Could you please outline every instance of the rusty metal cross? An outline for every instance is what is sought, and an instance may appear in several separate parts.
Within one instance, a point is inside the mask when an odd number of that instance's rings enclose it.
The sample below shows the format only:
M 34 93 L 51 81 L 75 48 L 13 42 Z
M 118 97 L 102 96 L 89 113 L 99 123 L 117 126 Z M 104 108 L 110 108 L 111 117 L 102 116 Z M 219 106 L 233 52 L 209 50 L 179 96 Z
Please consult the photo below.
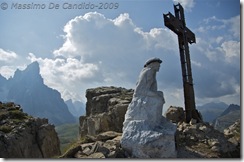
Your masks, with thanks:
M 183 81 L 184 95 L 185 108 L 186 116 L 186 122 L 190 122 L 192 118 L 197 120 L 197 122 L 203 121 L 201 116 L 196 109 L 195 102 L 195 98 L 193 85 L 193 81 L 191 68 L 190 55 L 188 43 L 193 44 L 191 43 L 196 43 L 195 34 L 189 29 L 186 26 L 183 7 L 182 7 L 179 2 L 177 5 L 174 5 L 175 16 L 170 13 L 170 11 L 168 14 L 164 14 L 163 13 L 165 26 L 169 28 L 171 30 L 176 34 L 178 35 L 178 41 L 179 47 L 180 57 L 182 72 Z

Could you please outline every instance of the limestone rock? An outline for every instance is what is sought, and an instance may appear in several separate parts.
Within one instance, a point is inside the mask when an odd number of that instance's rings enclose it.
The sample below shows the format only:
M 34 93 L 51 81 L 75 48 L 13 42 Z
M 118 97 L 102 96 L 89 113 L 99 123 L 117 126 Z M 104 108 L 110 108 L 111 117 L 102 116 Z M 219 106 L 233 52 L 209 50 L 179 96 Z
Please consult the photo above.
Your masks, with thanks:
M 133 91 L 117 91 L 115 87 L 103 87 L 88 90 L 93 93 L 92 94 L 87 102 L 92 102 L 89 104 L 94 106 L 93 102 L 100 102 L 95 99 L 101 95 L 106 95 L 106 90 L 112 97 L 108 101 L 106 105 L 104 102 L 103 106 L 107 106 L 105 109 L 106 111 L 102 113 L 96 113 L 91 109 L 101 111 L 98 107 L 94 109 L 90 106 L 90 114 L 89 116 L 80 117 L 80 121 L 86 126 L 81 130 L 85 132 L 82 137 L 86 137 L 86 141 L 78 144 L 73 150 L 72 148 L 66 153 L 71 153 L 62 157 L 71 158 L 88 158 L 92 157 L 101 158 L 130 158 L 134 157 L 131 152 L 121 147 L 122 132 L 122 128 L 121 126 L 120 131 L 115 132 L 108 129 L 115 129 L 115 126 L 111 126 L 118 124 L 112 120 L 106 120 L 106 122 L 102 122 L 105 127 L 109 126 L 109 127 L 105 129 L 110 131 L 101 131 L 103 125 L 95 123 L 102 123 L 98 119 L 96 122 L 95 118 L 109 116 L 114 119 L 119 114 L 115 108 L 117 104 L 119 105 L 123 103 L 127 104 L 126 111 L 132 97 Z M 177 125 L 177 130 L 175 134 L 175 150 L 177 150 L 177 156 L 175 153 L 175 158 L 240 158 L 240 145 L 237 143 L 231 140 L 236 132 L 240 131 L 240 126 L 234 129 L 231 127 L 229 133 L 224 134 L 214 129 L 214 127 L 207 123 L 196 123 L 192 122 L 191 124 L 183 122 L 179 122 Z M 164 123 L 165 119 L 156 118 L 152 119 L 149 117 L 143 115 L 143 110 L 139 110 L 140 113 L 135 117 L 144 117 L 148 121 L 143 123 L 139 120 L 137 126 L 128 123 L 127 126 L 131 125 L 131 134 L 135 134 L 135 129 L 139 127 L 145 129 L 135 138 L 141 140 L 141 143 L 146 142 L 140 139 L 146 136 L 151 140 L 156 137 L 158 137 L 158 143 L 154 141 L 150 142 L 156 146 L 150 150 L 152 155 L 157 151 L 157 147 L 162 143 L 160 133 L 167 128 L 168 121 Z M 154 129 L 150 129 L 151 132 L 147 131 L 150 120 L 156 122 L 150 122 L 156 124 L 158 120 L 162 124 L 162 127 L 154 127 Z M 86 134 L 88 129 L 93 130 L 96 126 L 98 131 L 94 131 L 94 135 Z M 95 120 L 92 126 L 88 126 L 92 123 L 85 122 L 89 118 Z M 161 149 L 157 156 L 162 156 L 165 152 Z M 172 142 L 174 137 L 170 138 L 166 137 L 167 140 Z M 147 146 L 143 151 L 150 152 Z M 155 116 L 155 111 L 151 112 L 151 116 Z M 96 97 L 91 101 L 92 96 Z M 166 147 L 174 145 L 169 143 L 170 144 Z M 117 112 L 116 115 L 111 112 Z M 172 126 L 171 122 L 168 126 Z M 91 115 L 92 112 L 95 115 Z M 231 134 L 232 130 L 234 134 Z M 153 156 L 149 157 L 153 159 Z
M 104 132 L 100 134 L 93 136 L 89 135 L 89 137 L 84 141 L 80 143 L 78 143 L 73 147 L 68 150 L 65 154 L 60 157 L 63 158 L 111 158 L 124 158 L 129 157 L 127 153 L 120 147 L 121 133 L 110 131 L 106 132 Z M 92 139 L 92 140 L 95 140 L 91 142 L 88 142 Z
M 235 156 L 238 156 L 236 157 L 240 156 L 240 150 L 241 138 L 240 140 L 241 136 L 241 125 L 240 120 L 239 118 L 236 122 L 224 130 L 224 134 L 228 139 L 228 141 L 235 145 L 236 149 L 235 154 Z
M 99 88 L 87 89 L 86 94 L 87 99 L 86 108 L 86 116 L 81 116 L 80 119 L 80 128 L 79 128 L 81 137 L 82 136 L 91 135 L 96 135 L 102 132 L 110 131 L 121 132 L 122 132 L 123 123 L 125 114 L 129 103 L 130 103 L 132 98 L 133 90 L 128 90 L 124 88 L 112 87 L 97 87 Z
M 180 107 L 170 106 L 167 110 L 165 114 L 166 118 L 172 122 L 174 123 L 183 122 L 185 117 L 184 111 L 182 107 Z
M 46 119 L 34 118 L 25 113 L 22 112 L 19 105 L 11 104 L 0 104 L 0 116 L 1 120 L 0 127 L 0 157 L 5 158 L 50 158 L 55 156 L 60 155 L 60 146 L 58 137 L 53 125 L 48 124 L 48 120 Z
M 182 123 L 178 123 L 176 137 L 176 141 L 178 154 L 177 157 L 180 158 L 227 158 L 225 157 L 232 158 L 236 158 L 240 157 L 240 154 L 238 154 L 238 148 L 226 138 L 224 134 L 214 129 L 215 128 L 208 123 L 199 123 L 191 124 L 183 122 Z

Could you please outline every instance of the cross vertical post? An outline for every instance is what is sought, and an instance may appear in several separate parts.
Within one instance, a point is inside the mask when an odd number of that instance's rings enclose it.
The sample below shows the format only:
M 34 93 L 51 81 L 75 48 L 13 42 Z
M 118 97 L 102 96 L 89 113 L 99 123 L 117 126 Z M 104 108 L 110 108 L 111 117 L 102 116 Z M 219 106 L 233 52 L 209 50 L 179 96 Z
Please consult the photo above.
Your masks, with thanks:
M 195 106 L 195 98 L 193 85 L 193 81 L 191 68 L 190 55 L 188 43 L 193 44 L 191 43 L 196 43 L 195 36 L 195 34 L 189 29 L 186 26 L 183 7 L 182 7 L 179 2 L 177 5 L 174 5 L 175 16 L 174 16 L 169 12 L 168 14 L 164 14 L 163 13 L 165 26 L 169 28 L 171 30 L 176 34 L 178 35 L 178 41 L 179 47 L 180 57 L 182 72 L 183 83 L 184 93 L 185 111 L 186 115 L 186 122 L 190 122 L 192 118 L 197 120 L 197 122 L 203 121 Z

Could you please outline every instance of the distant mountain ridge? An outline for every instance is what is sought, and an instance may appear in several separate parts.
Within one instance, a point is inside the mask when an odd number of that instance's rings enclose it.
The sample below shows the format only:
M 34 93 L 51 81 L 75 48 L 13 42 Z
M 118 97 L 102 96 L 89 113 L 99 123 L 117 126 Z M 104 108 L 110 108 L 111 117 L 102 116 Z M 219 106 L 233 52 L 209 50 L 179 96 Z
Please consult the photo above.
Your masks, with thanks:
M 239 105 L 231 104 L 230 104 L 228 108 L 219 116 L 213 121 L 213 124 L 214 128 L 222 132 L 231 125 L 235 123 L 236 121 L 241 119 L 241 112 L 240 107 Z
M 229 113 L 233 111 L 240 110 L 240 106 L 235 104 L 230 104 L 228 108 L 219 116 L 222 116 L 227 115 Z
M 81 116 L 85 115 L 85 104 L 79 101 L 72 101 L 72 99 L 70 99 L 66 101 L 65 102 L 68 107 L 68 108 L 72 115 L 79 118 Z
M 228 109 L 228 105 L 226 103 L 222 102 L 210 102 L 212 103 L 208 103 L 201 106 L 197 106 L 197 108 L 200 112 L 202 116 L 204 121 L 207 122 L 212 123 L 214 119 L 216 119 L 220 114 L 224 112 L 227 107 Z
M 11 101 L 20 104 L 25 112 L 33 116 L 49 119 L 49 123 L 53 124 L 58 125 L 66 123 L 75 123 L 75 118 L 69 111 L 67 106 L 62 98 L 60 93 L 56 90 L 50 88 L 44 84 L 43 79 L 40 74 L 40 70 L 38 62 L 34 62 L 29 64 L 26 69 L 22 71 L 18 69 L 15 72 L 13 77 L 8 79 L 4 79 L 4 77 L 0 76 L 0 83 L 2 83 L 0 86 L 0 92 L 2 92 L 0 96 L 0 101 Z

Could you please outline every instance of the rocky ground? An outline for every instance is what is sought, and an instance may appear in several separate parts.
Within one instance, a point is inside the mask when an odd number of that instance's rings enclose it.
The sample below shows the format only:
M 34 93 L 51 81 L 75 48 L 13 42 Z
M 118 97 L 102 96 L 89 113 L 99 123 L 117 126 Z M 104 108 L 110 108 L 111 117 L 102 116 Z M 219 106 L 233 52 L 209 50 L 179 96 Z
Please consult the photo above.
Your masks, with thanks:
M 48 124 L 48 120 L 46 119 L 34 118 L 23 112 L 22 108 L 18 105 L 11 102 L 7 103 L 0 103 L 0 157 L 3 158 L 49 158 L 54 157 L 60 155 L 60 146 L 58 137 L 53 125 Z
M 120 145 L 120 141 L 122 133 L 122 128 L 124 116 L 127 107 L 131 100 L 133 92 L 132 90 L 127 90 L 123 88 L 109 87 L 101 87 L 93 89 L 87 89 L 87 115 L 80 118 L 80 122 L 81 140 L 77 142 L 60 157 L 63 158 L 131 158 L 129 153 L 123 150 Z M 172 107 L 172 110 L 169 110 L 166 115 L 168 119 L 175 123 L 177 126 L 176 138 L 177 158 L 240 158 L 240 121 L 231 126 L 225 130 L 225 134 L 216 130 L 208 123 L 196 123 L 192 121 L 188 123 L 183 122 L 184 118 L 184 114 L 183 108 L 177 107 Z
M 66 158 L 132 158 L 129 153 L 121 148 L 120 143 L 125 112 L 132 98 L 133 90 L 127 90 L 123 88 L 109 87 L 101 87 L 87 90 L 87 112 L 86 116 L 80 117 L 80 139 L 76 142 L 62 155 L 60 155 L 60 145 L 58 137 L 53 125 L 48 124 L 48 119 L 34 118 L 23 112 L 20 106 L 13 103 L 0 103 L 0 157 L 5 158 L 51 158 L 55 157 Z M 209 123 L 197 123 L 193 121 L 189 123 L 185 123 L 182 117 L 183 109 L 179 107 L 173 107 L 167 112 L 166 117 L 177 125 L 177 131 L 175 136 L 177 152 L 177 158 L 240 158 L 240 120 L 238 120 L 231 126 L 224 130 L 224 133 L 214 129 Z
M 121 133 L 119 133 L 112 131 L 107 131 L 109 132 L 104 132 L 94 136 L 87 135 L 80 141 L 79 141 L 72 146 L 68 151 L 63 154 L 60 158 L 128 158 L 129 154 L 124 151 L 120 146 Z
M 240 158 L 240 140 L 238 141 L 233 142 L 224 134 L 216 130 L 210 125 L 207 123 L 198 123 L 190 124 L 182 122 L 183 123 L 178 123 L 177 127 L 176 140 L 178 153 L 178 157 L 181 158 Z
M 240 139 L 232 140 L 222 133 L 216 130 L 211 126 L 207 123 L 200 123 L 190 124 L 182 122 L 183 123 L 178 123 L 177 128 L 176 138 L 177 158 L 233 158 L 240 158 Z M 132 158 L 129 153 L 122 149 L 120 145 L 121 133 L 111 131 L 107 131 L 109 132 L 104 132 L 97 135 L 93 136 L 88 135 L 78 142 L 73 145 L 67 152 L 63 154 L 60 158 Z M 234 128 L 234 125 L 230 126 Z

